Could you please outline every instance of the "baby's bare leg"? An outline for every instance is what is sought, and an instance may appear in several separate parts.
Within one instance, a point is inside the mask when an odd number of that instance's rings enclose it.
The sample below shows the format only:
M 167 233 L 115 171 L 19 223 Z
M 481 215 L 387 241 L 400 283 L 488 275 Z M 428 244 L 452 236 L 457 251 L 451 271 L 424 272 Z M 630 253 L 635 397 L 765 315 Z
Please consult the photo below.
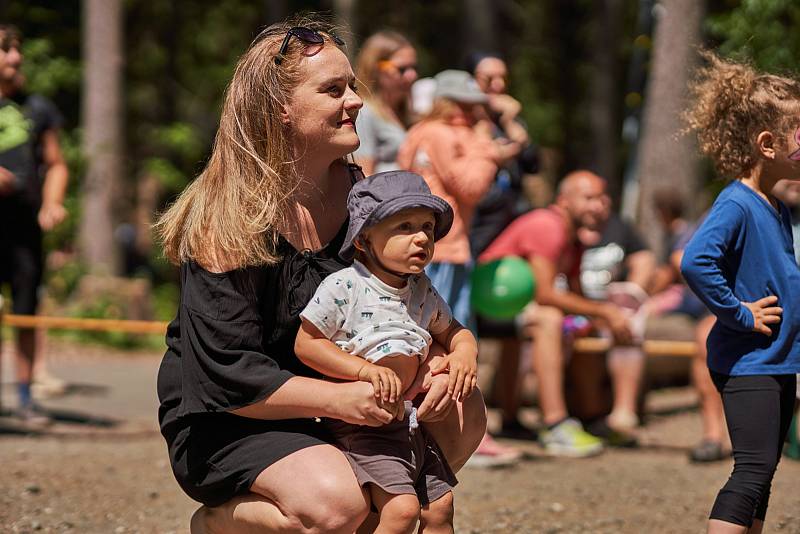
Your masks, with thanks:
M 453 499 L 453 492 L 448 492 L 438 499 L 423 507 L 421 512 L 419 534 L 453 534 L 454 530 L 453 525 L 454 512 Z
M 379 522 L 374 534 L 411 534 L 416 526 L 420 516 L 420 504 L 416 496 L 412 494 L 390 494 L 374 485 L 370 485 L 370 491 L 373 503 L 379 511 Z

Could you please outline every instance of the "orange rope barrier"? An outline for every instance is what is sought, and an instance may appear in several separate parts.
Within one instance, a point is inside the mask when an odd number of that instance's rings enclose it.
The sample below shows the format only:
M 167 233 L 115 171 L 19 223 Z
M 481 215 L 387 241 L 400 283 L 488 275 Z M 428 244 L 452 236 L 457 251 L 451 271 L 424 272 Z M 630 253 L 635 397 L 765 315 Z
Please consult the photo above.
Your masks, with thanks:
M 100 331 L 105 332 L 122 332 L 134 334 L 165 334 L 168 323 L 157 321 L 143 321 L 108 319 L 95 319 L 22 315 L 16 315 L 10 314 L 0 317 L 2 324 L 19 328 L 34 328 L 80 330 Z
M 0 324 L 21 328 L 34 328 L 80 330 L 110 332 L 122 332 L 134 334 L 165 334 L 168 323 L 157 321 L 143 321 L 108 319 L 94 319 L 42 316 L 20 315 L 3 315 L 0 311 Z M 669 356 L 694 357 L 696 350 L 696 343 L 691 341 L 647 340 L 642 344 L 642 349 L 647 356 Z M 573 351 L 587 353 L 604 353 L 611 348 L 610 340 L 603 338 L 579 338 L 574 342 Z

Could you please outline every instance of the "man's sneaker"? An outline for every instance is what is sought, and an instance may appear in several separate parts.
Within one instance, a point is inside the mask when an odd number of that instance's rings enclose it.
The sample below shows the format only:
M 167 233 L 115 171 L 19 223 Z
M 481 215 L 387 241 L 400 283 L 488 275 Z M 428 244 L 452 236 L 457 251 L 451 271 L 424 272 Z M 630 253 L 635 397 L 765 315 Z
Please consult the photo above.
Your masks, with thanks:
M 52 419 L 48 414 L 35 404 L 31 404 L 19 407 L 15 415 L 27 426 L 35 428 L 41 428 L 49 425 L 52 423 Z
M 576 457 L 587 457 L 601 453 L 603 449 L 603 444 L 602 440 L 586 432 L 578 421 L 572 418 L 567 418 L 552 429 L 542 430 L 539 435 L 539 441 L 547 453 L 554 456 Z
M 67 382 L 46 372 L 44 372 L 34 377 L 31 387 L 31 392 L 34 397 L 38 399 L 45 399 L 60 396 L 65 394 L 68 388 Z

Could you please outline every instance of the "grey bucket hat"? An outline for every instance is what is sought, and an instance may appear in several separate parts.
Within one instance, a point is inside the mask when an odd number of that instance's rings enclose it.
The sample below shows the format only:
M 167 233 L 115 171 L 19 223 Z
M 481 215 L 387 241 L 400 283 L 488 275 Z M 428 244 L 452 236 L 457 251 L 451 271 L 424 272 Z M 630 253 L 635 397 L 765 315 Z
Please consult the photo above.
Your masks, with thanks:
M 339 254 L 341 258 L 347 261 L 352 260 L 355 254 L 354 241 L 362 231 L 404 210 L 421 207 L 430 208 L 434 213 L 436 222 L 434 230 L 434 239 L 439 240 L 449 232 L 453 221 L 453 209 L 444 199 L 432 194 L 428 186 L 420 175 L 407 171 L 388 171 L 375 174 L 356 183 L 350 191 L 347 202 L 350 220 L 348 230 Z
M 436 85 L 434 97 L 445 97 L 457 102 L 468 104 L 479 104 L 488 103 L 488 96 L 482 92 L 473 76 L 465 71 L 451 69 L 440 72 L 434 78 Z

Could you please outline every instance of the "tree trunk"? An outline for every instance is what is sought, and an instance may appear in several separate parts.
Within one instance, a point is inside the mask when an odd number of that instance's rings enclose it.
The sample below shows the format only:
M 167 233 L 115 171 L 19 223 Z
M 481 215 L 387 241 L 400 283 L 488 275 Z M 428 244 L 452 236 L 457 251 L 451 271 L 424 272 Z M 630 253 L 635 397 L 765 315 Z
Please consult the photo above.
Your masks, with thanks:
M 355 34 L 358 28 L 357 11 L 357 0 L 333 0 L 333 6 L 337 25 L 342 26 L 345 31 L 341 31 L 339 36 L 345 41 L 346 45 L 345 50 L 351 62 L 355 60 L 357 51 L 356 47 L 357 41 Z
M 464 44 L 463 50 L 468 53 L 476 51 L 493 51 L 497 49 L 495 26 L 495 4 L 490 0 L 463 0 L 463 16 L 462 20 Z M 460 57 L 455 60 L 460 61 Z
M 113 201 L 123 169 L 122 117 L 123 113 L 121 98 L 122 56 L 122 5 L 120 0 L 83 0 L 83 57 L 84 61 L 82 114 L 83 132 L 83 149 L 87 164 L 81 193 L 82 213 L 79 238 L 81 254 L 91 272 L 97 274 L 116 274 L 118 270 L 118 261 L 113 235 L 114 230 Z
M 658 253 L 663 245 L 663 234 L 652 205 L 653 192 L 658 188 L 666 186 L 675 188 L 689 199 L 697 195 L 699 184 L 699 170 L 697 153 L 691 137 L 679 134 L 682 128 L 681 111 L 686 109 L 687 86 L 696 60 L 696 47 L 700 40 L 701 24 L 705 2 L 701 0 L 663 0 L 654 7 L 656 17 L 651 75 L 646 93 L 643 117 L 643 132 L 639 148 L 639 189 L 637 213 L 638 226 L 653 250 Z
M 620 180 L 618 174 L 617 158 L 619 149 L 618 104 L 619 87 L 618 83 L 619 75 L 618 48 L 621 25 L 623 3 L 619 0 L 602 0 L 594 3 L 592 48 L 590 55 L 592 65 L 591 86 L 589 97 L 589 115 L 592 141 L 591 146 L 592 152 L 589 167 L 608 181 L 611 194 L 616 197 L 618 193 Z

